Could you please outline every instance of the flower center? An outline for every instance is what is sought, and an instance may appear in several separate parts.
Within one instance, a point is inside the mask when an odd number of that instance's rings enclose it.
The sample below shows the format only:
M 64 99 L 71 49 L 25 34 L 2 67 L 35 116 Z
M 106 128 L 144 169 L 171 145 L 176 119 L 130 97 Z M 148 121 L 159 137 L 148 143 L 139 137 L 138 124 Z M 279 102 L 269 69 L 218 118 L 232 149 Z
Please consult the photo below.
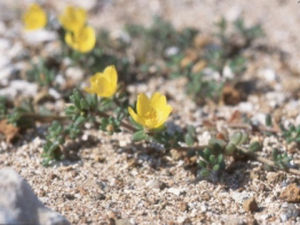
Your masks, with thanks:
M 153 109 L 149 110 L 149 111 L 145 113 L 144 118 L 145 121 L 148 126 L 152 126 L 156 124 L 157 120 L 157 114 L 155 110 Z
M 79 33 L 78 40 L 78 41 L 83 42 L 87 41 L 89 38 L 89 34 L 84 30 L 83 30 Z

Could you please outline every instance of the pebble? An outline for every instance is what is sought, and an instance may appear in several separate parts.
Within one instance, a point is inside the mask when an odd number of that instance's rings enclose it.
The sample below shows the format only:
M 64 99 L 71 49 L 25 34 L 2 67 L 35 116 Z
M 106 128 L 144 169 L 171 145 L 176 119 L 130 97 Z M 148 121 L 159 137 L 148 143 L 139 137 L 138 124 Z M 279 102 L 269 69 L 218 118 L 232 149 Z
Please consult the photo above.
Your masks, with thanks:
M 251 198 L 250 198 L 246 200 L 243 202 L 243 206 L 244 210 L 252 213 L 258 210 L 258 206 L 256 201 L 254 197 L 253 197 Z
M 184 192 L 186 191 L 180 188 L 178 188 L 172 187 L 168 189 L 167 192 L 171 193 L 177 196 L 178 196 Z
M 300 209 L 298 208 L 293 204 L 287 204 L 289 205 L 284 205 L 281 215 L 280 213 L 280 218 L 282 222 L 285 222 L 292 218 L 296 218 L 300 216 Z
M 39 199 L 38 199 L 25 179 L 24 179 L 19 175 L 11 168 L 4 168 L 0 170 L 0 212 L 0 224 L 24 224 L 24 221 L 26 224 L 45 225 L 68 225 L 70 224 L 64 217 L 57 213 L 45 207 Z
M 68 68 L 67 69 L 65 73 L 66 77 L 66 78 L 72 80 L 72 82 L 76 83 L 77 85 L 77 83 L 82 81 L 84 73 L 83 72 L 81 68 L 77 67 L 70 67 Z
M 47 42 L 56 40 L 57 38 L 57 34 L 53 31 L 45 30 L 41 29 L 41 30 L 26 32 L 24 34 L 24 38 L 26 42 L 32 45 L 37 45 L 43 42 Z
M 24 96 L 29 96 L 33 97 L 36 96 L 38 89 L 38 85 L 34 83 L 32 83 L 22 80 L 12 80 L 9 87 L 1 89 L 0 91 L 0 95 L 2 96 L 6 96 L 10 98 L 14 98 L 18 95 L 22 94 Z
M 129 219 L 119 219 L 115 220 L 115 225 L 132 225 L 132 224 Z
M 258 73 L 258 75 L 265 79 L 265 80 L 269 82 L 273 82 L 277 80 L 275 79 L 278 79 L 276 74 L 274 70 L 269 68 L 261 70 Z
M 297 185 L 296 183 L 292 183 L 285 188 L 280 195 L 280 198 L 286 201 L 286 202 L 293 203 L 300 203 L 300 189 Z
M 175 46 L 170 46 L 172 47 L 168 47 L 165 51 L 165 55 L 168 57 L 174 56 L 174 55 L 178 54 L 179 50 L 179 48 Z

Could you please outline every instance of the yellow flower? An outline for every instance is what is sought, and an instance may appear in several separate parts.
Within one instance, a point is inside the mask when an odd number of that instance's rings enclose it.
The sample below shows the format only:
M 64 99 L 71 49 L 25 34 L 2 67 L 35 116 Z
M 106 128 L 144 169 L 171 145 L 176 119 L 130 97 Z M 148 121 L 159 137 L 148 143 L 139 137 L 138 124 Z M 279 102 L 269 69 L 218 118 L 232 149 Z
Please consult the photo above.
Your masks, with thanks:
M 115 93 L 117 89 L 118 75 L 115 66 L 110 65 L 106 67 L 104 71 L 101 73 L 99 72 L 90 78 L 90 82 L 91 86 L 86 88 L 85 87 L 85 91 L 91 94 L 96 94 L 100 97 L 108 97 L 106 98 L 112 97 Z
M 34 3 L 30 5 L 30 6 L 23 16 L 23 18 L 22 19 L 26 30 L 34 30 L 39 29 L 45 27 L 45 26 L 47 22 L 47 16 L 44 10 L 37 4 Z
M 65 42 L 72 48 L 80 52 L 85 53 L 90 51 L 94 48 L 96 41 L 96 37 L 95 30 L 90 26 L 85 26 L 76 32 L 72 33 L 73 32 L 67 32 L 65 36 Z
M 75 32 L 82 28 L 85 25 L 86 21 L 86 11 L 82 8 L 70 6 L 68 6 L 64 11 L 60 18 L 59 17 L 60 22 L 65 29 L 69 31 Z
M 143 93 L 138 95 L 137 103 L 136 107 L 137 113 L 135 113 L 133 109 L 130 107 L 128 109 L 129 113 L 131 116 L 137 123 L 150 130 L 155 129 L 160 127 L 165 123 L 169 116 L 172 110 L 171 106 L 167 104 L 166 97 L 160 93 L 156 92 L 157 93 L 154 93 L 150 99 L 144 94 Z

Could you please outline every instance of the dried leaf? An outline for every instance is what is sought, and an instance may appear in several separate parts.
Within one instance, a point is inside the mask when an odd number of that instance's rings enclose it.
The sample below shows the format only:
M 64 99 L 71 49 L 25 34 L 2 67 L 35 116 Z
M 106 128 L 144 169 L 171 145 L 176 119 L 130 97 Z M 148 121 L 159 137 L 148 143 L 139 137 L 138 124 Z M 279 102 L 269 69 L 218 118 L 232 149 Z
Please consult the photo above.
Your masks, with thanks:
M 228 121 L 228 123 L 241 123 L 242 121 L 242 115 L 240 111 L 239 110 L 235 110 L 232 114 Z
M 10 142 L 18 135 L 19 131 L 19 128 L 7 122 L 7 120 L 1 120 L 0 123 L 0 133 L 4 134 L 6 138 L 7 143 L 8 142 Z
M 242 99 L 241 93 L 234 87 L 230 85 L 225 85 L 223 89 L 222 98 L 223 102 L 227 105 L 235 105 L 241 101 Z
M 192 73 L 198 73 L 202 71 L 205 67 L 207 63 L 205 62 L 207 61 L 201 60 L 199 61 L 194 65 L 192 69 Z

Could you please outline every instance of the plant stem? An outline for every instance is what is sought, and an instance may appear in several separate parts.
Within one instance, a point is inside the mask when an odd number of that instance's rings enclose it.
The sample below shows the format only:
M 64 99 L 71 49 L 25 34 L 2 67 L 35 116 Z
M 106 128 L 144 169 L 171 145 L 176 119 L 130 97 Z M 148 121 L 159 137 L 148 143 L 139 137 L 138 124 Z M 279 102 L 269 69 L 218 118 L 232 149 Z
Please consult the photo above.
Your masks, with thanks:
M 67 119 L 67 117 L 66 116 L 52 115 L 44 115 L 33 113 L 24 113 L 23 115 L 22 113 L 22 118 L 27 119 L 31 119 L 41 122 L 50 122 L 54 120 L 57 120 L 62 121 Z
M 122 121 L 121 122 L 121 126 L 122 126 L 128 130 L 133 132 L 137 130 L 133 127 L 133 126 L 126 122 Z M 103 112 L 98 112 L 97 114 L 101 116 L 101 117 L 105 117 L 105 118 L 109 117 L 109 115 Z
M 271 167 L 274 168 L 278 169 L 274 161 L 268 159 L 257 155 L 254 153 L 250 152 L 246 149 L 243 147 L 238 147 L 238 148 L 242 153 L 246 155 L 250 158 L 254 160 L 258 161 Z M 293 174 L 298 175 L 300 176 L 300 170 L 292 168 L 287 168 L 287 172 L 289 172 Z

